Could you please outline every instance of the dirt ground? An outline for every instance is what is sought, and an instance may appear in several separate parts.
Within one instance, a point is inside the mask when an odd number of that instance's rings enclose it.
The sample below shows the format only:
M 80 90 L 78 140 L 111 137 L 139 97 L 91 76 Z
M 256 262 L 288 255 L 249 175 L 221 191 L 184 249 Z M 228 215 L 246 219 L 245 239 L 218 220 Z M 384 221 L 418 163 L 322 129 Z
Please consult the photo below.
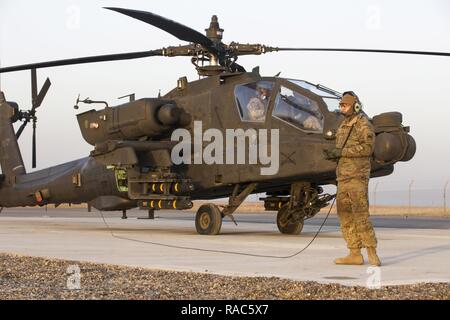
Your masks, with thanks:
M 320 299 L 357 300 L 404 300 L 446 300 L 450 299 L 450 283 L 433 283 L 382 287 L 378 289 L 371 289 L 363 287 L 351 287 L 334 284 L 320 284 L 316 282 L 303 282 L 278 278 L 248 277 L 233 277 L 187 272 L 176 272 L 162 271 L 60 260 L 54 260 L 7 254 L 0 254 L 0 300 L 30 299 L 34 300 L 49 299 L 67 300 L 86 299 L 100 300 L 117 299 L 156 300 L 315 300 Z

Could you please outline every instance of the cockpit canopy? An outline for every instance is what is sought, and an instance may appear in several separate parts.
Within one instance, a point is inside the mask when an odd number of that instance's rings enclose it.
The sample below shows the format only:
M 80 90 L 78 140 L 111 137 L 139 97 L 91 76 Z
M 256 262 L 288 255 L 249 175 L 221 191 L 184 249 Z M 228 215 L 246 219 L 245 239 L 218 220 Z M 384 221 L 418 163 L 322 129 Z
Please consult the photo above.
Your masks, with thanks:
M 335 112 L 339 107 L 339 102 L 341 98 L 341 94 L 337 92 L 320 85 L 314 85 L 306 81 L 300 80 L 280 79 L 278 80 L 263 80 L 236 86 L 235 91 L 235 98 L 242 121 L 249 122 L 261 123 L 266 121 L 268 115 L 288 123 L 293 126 L 305 132 L 319 133 L 323 133 L 324 127 L 324 112 Z M 328 110 L 321 109 L 320 104 L 325 105 Z

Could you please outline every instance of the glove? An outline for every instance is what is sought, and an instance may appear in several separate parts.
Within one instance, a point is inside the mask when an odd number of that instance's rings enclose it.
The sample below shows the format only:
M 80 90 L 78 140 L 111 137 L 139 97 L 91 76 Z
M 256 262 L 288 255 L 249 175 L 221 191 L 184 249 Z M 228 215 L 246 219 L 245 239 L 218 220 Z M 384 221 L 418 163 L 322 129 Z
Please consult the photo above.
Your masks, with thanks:
M 323 150 L 325 155 L 325 159 L 328 160 L 336 160 L 341 158 L 342 154 L 342 149 L 338 148 L 334 148 L 332 149 L 327 149 Z

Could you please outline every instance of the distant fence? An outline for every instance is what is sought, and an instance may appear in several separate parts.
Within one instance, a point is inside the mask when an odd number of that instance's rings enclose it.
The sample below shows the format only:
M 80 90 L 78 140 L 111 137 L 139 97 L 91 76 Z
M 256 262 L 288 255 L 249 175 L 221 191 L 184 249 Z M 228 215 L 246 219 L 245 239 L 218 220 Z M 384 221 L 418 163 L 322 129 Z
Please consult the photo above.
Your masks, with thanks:
M 450 213 L 449 198 L 448 189 L 450 181 L 445 181 L 440 188 L 435 185 L 430 187 L 430 183 L 424 183 L 419 180 L 411 180 L 404 183 L 405 188 L 399 189 L 397 183 L 397 188 L 393 189 L 388 181 L 375 181 L 371 182 L 369 190 L 370 202 L 373 207 L 386 206 L 393 206 L 406 207 L 411 212 L 417 207 L 441 209 L 443 213 L 448 214 Z

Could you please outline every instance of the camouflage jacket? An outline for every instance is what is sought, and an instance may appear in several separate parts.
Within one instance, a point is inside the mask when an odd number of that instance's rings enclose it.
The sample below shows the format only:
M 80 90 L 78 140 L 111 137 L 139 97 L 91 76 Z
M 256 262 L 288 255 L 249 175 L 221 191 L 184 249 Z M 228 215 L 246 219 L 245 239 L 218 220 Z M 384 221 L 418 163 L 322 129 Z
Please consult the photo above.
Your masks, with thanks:
M 339 128 L 336 135 L 336 148 L 343 148 L 342 152 L 342 156 L 338 163 L 337 172 L 337 181 L 344 181 L 352 178 L 369 179 L 370 177 L 371 165 L 371 157 L 373 152 L 375 139 L 375 134 L 373 126 L 365 115 L 361 114 L 345 119 L 342 123 Z M 353 125 L 355 125 L 345 146 L 344 145 L 346 140 Z

